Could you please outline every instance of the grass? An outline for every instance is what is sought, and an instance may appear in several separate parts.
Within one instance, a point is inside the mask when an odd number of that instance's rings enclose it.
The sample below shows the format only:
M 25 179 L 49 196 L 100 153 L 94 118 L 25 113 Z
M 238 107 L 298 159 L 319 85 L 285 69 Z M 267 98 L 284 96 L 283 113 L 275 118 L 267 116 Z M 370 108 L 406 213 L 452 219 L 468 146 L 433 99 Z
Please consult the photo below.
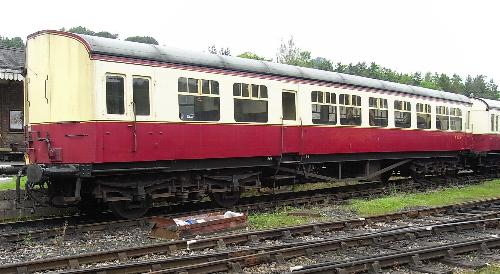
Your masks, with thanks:
M 283 207 L 285 208 L 278 209 L 273 212 L 269 213 L 264 213 L 250 214 L 248 218 L 250 228 L 255 229 L 267 229 L 279 227 L 299 225 L 313 222 L 322 220 L 322 217 L 300 216 L 292 216 L 287 214 L 296 211 L 303 211 L 303 209 L 291 207 Z M 315 212 L 315 210 L 308 209 L 307 212 Z
M 12 182 L 0 183 L 0 190 L 15 190 L 16 188 L 16 176 L 14 176 L 11 181 Z M 21 176 L 21 189 L 25 189 L 26 179 L 27 178 L 23 176 L 22 178 Z
M 365 216 L 393 213 L 406 209 L 420 207 L 431 207 L 449 205 L 473 200 L 500 197 L 500 180 L 492 180 L 476 185 L 461 187 L 456 187 L 422 193 L 396 193 L 387 197 L 379 198 L 370 200 L 360 199 L 351 201 L 347 208 Z
M 482 268 L 478 270 L 469 270 L 458 273 L 460 274 L 496 274 L 500 273 L 500 265 L 492 265 L 484 268 Z

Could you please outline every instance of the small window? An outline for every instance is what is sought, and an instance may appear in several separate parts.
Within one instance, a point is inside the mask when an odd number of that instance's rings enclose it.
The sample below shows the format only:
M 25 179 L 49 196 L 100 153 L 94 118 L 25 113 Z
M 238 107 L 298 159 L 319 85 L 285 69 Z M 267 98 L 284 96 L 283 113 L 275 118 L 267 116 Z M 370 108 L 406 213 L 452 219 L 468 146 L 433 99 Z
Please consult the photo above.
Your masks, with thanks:
M 21 110 L 10 110 L 9 113 L 9 131 L 14 132 L 22 132 L 23 130 L 23 111 Z
M 495 115 L 493 114 L 491 114 L 491 131 L 494 132 L 495 130 Z
M 178 92 L 186 92 L 188 91 L 187 84 L 187 78 L 182 77 L 178 79 Z
M 267 100 L 268 94 L 267 87 L 263 85 L 259 85 L 242 83 L 233 83 L 234 107 L 234 117 L 236 122 L 251 122 L 266 123 L 268 120 L 268 104 Z
M 328 92 L 312 91 L 311 95 L 312 109 L 312 122 L 315 124 L 328 124 L 335 125 L 337 122 L 337 114 L 336 97 L 335 93 Z
M 241 83 L 234 83 L 233 86 L 233 96 L 241 96 Z
M 150 97 L 149 93 L 150 83 L 149 79 L 145 78 L 139 78 L 133 77 L 133 100 L 135 107 L 135 115 L 150 115 Z
M 499 129 L 499 118 L 500 116 L 497 115 L 496 117 L 495 126 L 495 131 L 497 131 L 498 133 Z
M 188 81 L 188 92 L 191 93 L 195 93 L 195 94 L 199 92 L 198 88 L 199 80 L 197 79 L 189 78 Z
M 357 126 L 361 125 L 362 120 L 361 119 L 361 97 L 356 95 L 340 94 L 339 97 L 339 102 L 340 124 L 343 125 L 357 125 Z
M 394 102 L 394 106 L 395 112 L 394 110 L 395 127 L 404 128 L 411 128 L 411 103 L 407 101 L 401 101 L 397 100 L 395 101 Z
M 178 98 L 179 102 L 179 118 L 184 121 L 220 121 L 220 108 L 219 87 L 219 83 L 213 80 L 197 79 L 191 78 L 187 79 L 187 89 L 186 86 L 186 78 L 182 77 L 178 79 L 179 91 L 178 89 L 179 94 Z
M 110 75 L 106 75 L 106 106 L 108 114 L 124 114 L 124 79 L 122 76 Z
M 431 127 L 431 108 L 430 104 L 417 103 L 416 107 L 417 123 L 417 128 L 422 129 L 430 129 Z
M 449 117 L 449 108 L 444 106 L 436 106 L 436 129 L 441 130 L 447 130 L 451 127 L 449 127 L 450 122 Z
M 371 97 L 369 99 L 369 122 L 370 126 L 372 126 L 387 127 L 388 123 L 388 108 L 387 99 Z
M 450 130 L 461 131 L 462 129 L 462 110 L 458 108 L 450 108 Z
M 282 92 L 282 102 L 283 120 L 296 120 L 296 106 L 295 93 L 293 92 Z

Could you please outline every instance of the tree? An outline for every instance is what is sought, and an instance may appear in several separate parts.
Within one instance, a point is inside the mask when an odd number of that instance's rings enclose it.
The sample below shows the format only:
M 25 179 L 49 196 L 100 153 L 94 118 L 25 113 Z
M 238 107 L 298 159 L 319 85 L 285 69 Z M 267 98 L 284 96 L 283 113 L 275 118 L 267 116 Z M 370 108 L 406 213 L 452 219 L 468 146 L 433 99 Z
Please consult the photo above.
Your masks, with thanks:
M 310 61 L 311 67 L 317 69 L 328 71 L 333 71 L 334 69 L 333 63 L 328 59 L 323 57 L 316 57 Z
M 282 41 L 277 53 L 276 60 L 279 63 L 287 64 L 292 65 L 297 65 L 297 60 L 299 57 L 300 53 L 300 49 L 296 47 L 295 43 L 292 36 L 287 42 Z
M 141 43 L 157 45 L 159 44 L 155 38 L 148 36 L 133 36 L 125 39 L 125 41 L 129 41 Z
M 208 47 L 208 52 L 212 54 L 217 54 L 221 55 L 230 56 L 231 54 L 230 49 L 228 48 L 220 48 L 220 49 L 218 52 L 215 45 L 212 45 Z
M 80 34 L 95 36 L 103 37 L 106 38 L 117 39 L 119 35 L 117 34 L 113 34 L 107 31 L 105 31 L 95 32 L 85 27 L 81 26 L 76 26 L 78 27 L 73 27 L 68 30 L 68 32 L 70 32 Z M 60 30 L 65 31 L 64 27 Z
M 298 66 L 305 67 L 313 68 L 322 70 L 333 71 L 334 69 L 332 62 L 326 58 L 322 57 L 317 57 L 313 59 L 310 51 L 302 50 L 296 46 L 292 36 L 287 42 L 282 41 L 282 43 L 278 49 L 276 61 L 280 63 Z
M 238 57 L 249 59 L 259 60 L 264 61 L 272 61 L 272 59 L 268 59 L 264 57 L 263 57 L 251 52 L 245 52 L 237 56 Z
M 15 48 L 24 48 L 24 44 L 23 40 L 19 37 L 15 37 L 11 38 L 5 37 L 0 36 L 0 47 Z

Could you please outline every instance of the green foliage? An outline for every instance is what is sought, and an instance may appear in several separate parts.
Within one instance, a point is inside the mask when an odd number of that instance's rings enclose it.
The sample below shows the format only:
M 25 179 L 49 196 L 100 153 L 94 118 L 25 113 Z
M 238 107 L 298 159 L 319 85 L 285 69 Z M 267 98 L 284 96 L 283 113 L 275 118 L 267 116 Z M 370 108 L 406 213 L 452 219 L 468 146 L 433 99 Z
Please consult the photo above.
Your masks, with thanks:
M 500 264 L 499 266 L 497 262 L 496 264 L 492 265 L 476 270 L 465 270 L 457 273 L 460 274 L 496 274 L 500 273 Z
M 125 41 L 129 41 L 141 43 L 157 45 L 159 44 L 155 38 L 148 36 L 133 36 L 125 39 Z
M 24 48 L 24 44 L 23 40 L 19 37 L 15 37 L 11 38 L 0 36 L 0 47 L 15 48 Z
M 0 183 L 0 190 L 15 190 L 16 188 L 16 176 L 14 176 L 10 182 L 6 182 Z M 25 189 L 25 186 L 27 178 L 25 177 L 21 177 L 21 189 Z
M 407 193 L 399 193 L 386 197 L 369 200 L 353 200 L 348 207 L 353 210 L 362 215 L 376 215 L 392 213 L 409 208 L 425 206 L 430 207 L 440 206 L 453 204 L 475 200 L 500 197 L 500 180 L 495 180 L 476 185 L 461 187 L 456 187 L 422 193 L 409 194 Z
M 78 27 L 73 27 L 67 30 L 69 32 L 80 34 L 95 36 L 97 36 L 107 38 L 116 39 L 118 38 L 118 34 L 113 34 L 107 31 L 102 31 L 96 32 L 89 29 L 85 27 L 81 26 L 76 26 Z M 67 31 L 63 28 L 61 30 L 63 31 Z
M 237 56 L 238 57 L 242 58 L 258 60 L 265 61 L 272 61 L 272 59 L 268 59 L 264 57 L 262 57 L 254 53 L 250 52 L 245 52 Z

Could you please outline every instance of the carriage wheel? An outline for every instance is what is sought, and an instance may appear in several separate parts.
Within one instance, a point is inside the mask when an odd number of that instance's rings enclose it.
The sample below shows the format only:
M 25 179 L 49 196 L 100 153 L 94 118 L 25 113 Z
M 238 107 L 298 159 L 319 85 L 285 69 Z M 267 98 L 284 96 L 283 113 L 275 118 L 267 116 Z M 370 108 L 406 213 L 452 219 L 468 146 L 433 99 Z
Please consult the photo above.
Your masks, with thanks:
M 131 220 L 140 218 L 144 216 L 148 211 L 151 207 L 151 203 L 149 200 L 137 201 L 139 202 L 131 201 L 122 201 L 110 202 L 108 205 L 109 209 L 118 217 Z
M 211 193 L 209 198 L 219 206 L 224 207 L 231 207 L 235 205 L 239 202 L 240 198 L 240 192 L 218 192 L 214 193 Z

